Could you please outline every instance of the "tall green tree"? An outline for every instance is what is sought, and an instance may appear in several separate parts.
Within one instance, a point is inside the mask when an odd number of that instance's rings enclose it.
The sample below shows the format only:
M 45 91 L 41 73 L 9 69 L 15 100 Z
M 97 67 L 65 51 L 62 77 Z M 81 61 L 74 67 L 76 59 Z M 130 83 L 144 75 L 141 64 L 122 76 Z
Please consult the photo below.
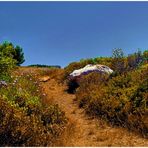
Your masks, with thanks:
M 15 49 L 15 53 L 13 58 L 16 59 L 17 63 L 17 65 L 19 65 L 25 62 L 24 55 L 22 48 L 20 46 L 16 46 Z
M 24 58 L 24 54 L 22 48 L 20 46 L 16 46 L 16 48 L 12 43 L 8 42 L 4 42 L 4 43 L 0 45 L 0 52 L 2 52 L 4 56 L 12 57 L 15 61 L 16 59 L 16 65 L 18 65 L 18 66 L 22 64 L 25 60 Z

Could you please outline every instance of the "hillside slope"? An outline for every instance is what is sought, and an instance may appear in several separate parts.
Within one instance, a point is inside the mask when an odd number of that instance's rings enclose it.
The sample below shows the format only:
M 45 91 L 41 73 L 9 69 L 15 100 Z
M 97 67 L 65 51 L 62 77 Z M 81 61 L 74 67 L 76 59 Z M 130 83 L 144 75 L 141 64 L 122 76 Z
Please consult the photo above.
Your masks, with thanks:
M 53 102 L 57 104 L 58 104 L 60 108 L 64 111 L 66 116 L 69 120 L 71 124 L 71 126 L 66 130 L 65 134 L 61 137 L 60 142 L 55 146 L 148 146 L 148 140 L 143 138 L 136 134 L 128 131 L 126 129 L 118 127 L 113 127 L 109 125 L 108 125 L 103 121 L 100 119 L 95 119 L 88 117 L 85 113 L 83 109 L 78 108 L 78 106 L 74 100 L 75 99 L 75 95 L 69 94 L 65 91 L 67 85 L 63 84 L 58 84 L 58 82 L 54 79 L 50 79 L 50 80 L 46 82 L 42 82 L 42 85 L 46 94 L 47 94 L 47 100 L 44 102 L 49 103 Z

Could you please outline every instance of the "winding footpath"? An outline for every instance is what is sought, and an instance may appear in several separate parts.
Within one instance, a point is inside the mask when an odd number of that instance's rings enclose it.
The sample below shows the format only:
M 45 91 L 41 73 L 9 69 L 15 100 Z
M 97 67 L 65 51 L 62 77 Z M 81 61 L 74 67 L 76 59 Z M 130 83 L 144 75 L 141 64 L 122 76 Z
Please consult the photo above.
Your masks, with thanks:
M 62 142 L 57 143 L 56 147 L 57 146 L 78 146 L 76 147 L 85 146 L 136 146 L 148 146 L 148 139 L 145 139 L 141 137 L 141 136 L 131 132 L 127 131 L 128 130 L 123 128 L 117 127 L 113 127 L 109 125 L 107 125 L 107 123 L 100 119 L 94 119 L 86 115 L 83 109 L 80 109 L 74 100 L 75 99 L 75 95 L 69 94 L 65 91 L 66 87 L 66 85 L 62 84 L 58 84 L 55 79 L 51 79 L 46 82 L 41 82 L 41 84 L 47 96 L 46 97 L 46 103 L 51 103 L 58 104 L 62 111 L 64 111 L 66 116 L 69 120 L 70 125 L 69 126 L 65 131 L 66 132 L 62 135 L 61 140 Z

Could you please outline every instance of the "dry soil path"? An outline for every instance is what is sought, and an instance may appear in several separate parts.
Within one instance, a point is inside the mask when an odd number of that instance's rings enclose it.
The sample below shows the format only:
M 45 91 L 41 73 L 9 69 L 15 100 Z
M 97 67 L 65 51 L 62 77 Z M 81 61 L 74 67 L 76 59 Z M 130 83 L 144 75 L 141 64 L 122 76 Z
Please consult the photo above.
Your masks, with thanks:
M 47 96 L 47 98 L 46 102 L 58 104 L 60 108 L 64 111 L 66 116 L 69 120 L 71 124 L 64 134 L 62 139 L 63 141 L 60 146 L 148 146 L 148 140 L 143 138 L 140 136 L 134 133 L 130 132 L 123 128 L 116 127 L 112 127 L 108 125 L 103 121 L 99 119 L 94 119 L 89 117 L 85 114 L 84 110 L 79 108 L 75 101 L 74 102 L 75 95 L 69 94 L 65 91 L 66 86 L 63 84 L 59 84 L 53 79 L 50 80 L 46 82 L 41 82 L 44 90 Z

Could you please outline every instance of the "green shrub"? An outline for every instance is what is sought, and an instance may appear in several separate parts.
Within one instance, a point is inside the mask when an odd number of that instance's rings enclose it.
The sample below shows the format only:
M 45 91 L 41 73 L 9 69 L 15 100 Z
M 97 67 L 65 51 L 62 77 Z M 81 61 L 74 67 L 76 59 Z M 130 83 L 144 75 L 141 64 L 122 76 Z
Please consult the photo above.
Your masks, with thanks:
M 35 75 L 31 74 L 21 73 L 15 73 L 15 75 L 11 75 L 12 77 L 12 81 L 8 83 L 8 87 L 1 87 L 0 90 L 0 145 L 3 146 L 53 146 L 56 140 L 62 133 L 67 122 L 64 112 L 61 111 L 57 105 L 48 105 L 43 104 L 44 96 L 43 91 Z
M 127 127 L 132 130 L 138 131 L 144 135 L 145 136 L 147 136 L 148 131 L 147 118 L 146 120 L 147 115 L 148 101 L 148 81 L 147 74 L 148 76 L 147 67 L 146 65 L 145 67 L 122 74 L 115 76 L 110 78 L 93 74 L 87 75 L 80 81 L 80 86 L 77 90 L 76 93 L 76 97 L 79 103 L 79 107 L 84 107 L 88 113 L 99 116 L 103 118 L 111 123 L 115 125 L 119 125 L 125 127 Z
M 8 57 L 4 56 L 2 52 L 0 52 L 0 80 L 2 80 L 9 81 L 10 77 L 10 73 L 11 71 L 15 66 L 16 61 L 14 60 L 10 57 Z
M 11 105 L 4 100 L 0 98 L 0 128 L 0 145 L 3 146 L 52 146 L 55 139 L 60 135 L 63 130 L 63 125 L 65 124 L 66 120 L 64 120 L 64 116 L 63 112 L 60 111 L 57 106 L 50 106 L 49 108 L 39 109 L 38 110 L 38 114 L 32 113 L 31 115 L 27 115 L 25 111 L 23 110 L 17 109 L 15 106 Z M 53 122 L 47 122 L 49 119 Z M 35 108 L 36 113 L 37 112 L 37 108 Z M 46 122 L 47 123 L 45 125 L 44 122 Z

